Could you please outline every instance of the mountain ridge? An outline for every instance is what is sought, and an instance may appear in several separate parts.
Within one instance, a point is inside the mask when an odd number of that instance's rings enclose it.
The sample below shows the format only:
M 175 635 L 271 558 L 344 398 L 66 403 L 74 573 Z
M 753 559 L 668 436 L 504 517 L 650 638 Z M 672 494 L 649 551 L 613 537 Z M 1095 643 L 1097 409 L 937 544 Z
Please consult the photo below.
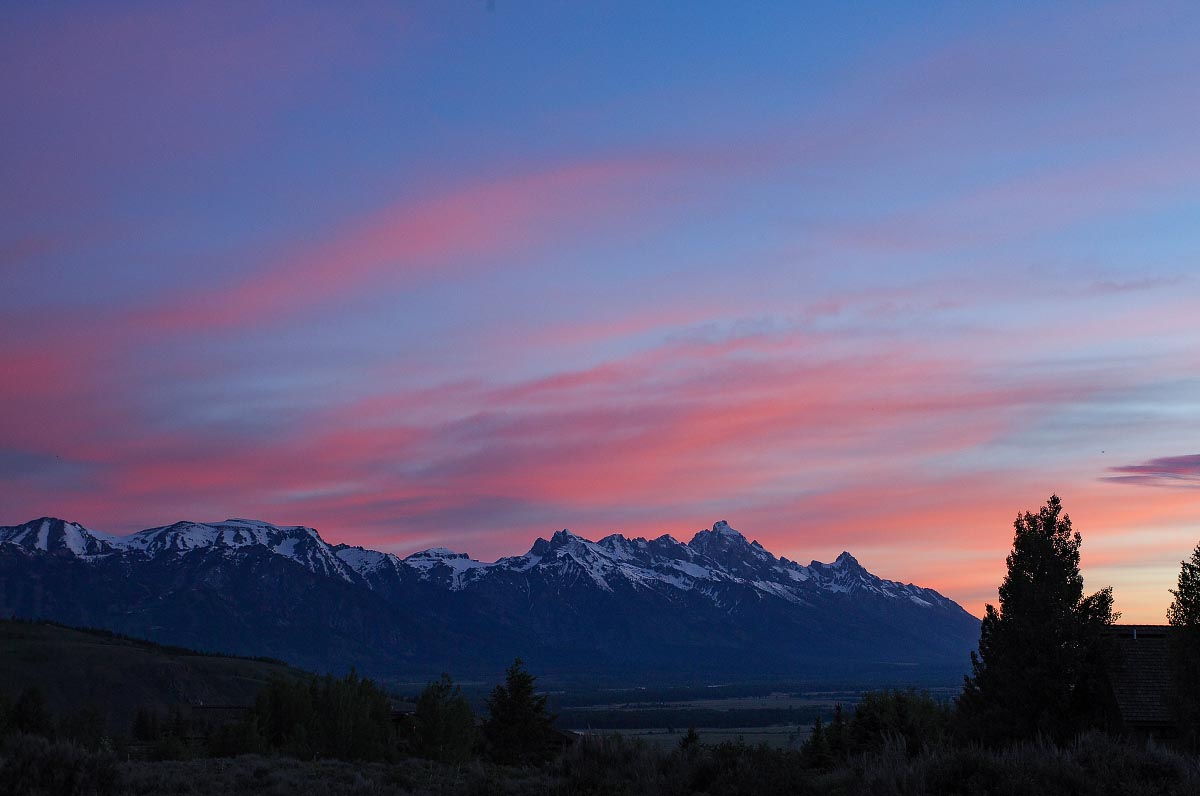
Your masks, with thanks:
M 846 551 L 829 564 L 814 560 L 808 565 L 777 557 L 721 520 L 685 543 L 665 534 L 653 539 L 610 534 L 594 542 L 564 529 L 534 541 L 526 553 L 484 562 L 445 548 L 429 548 L 403 557 L 358 546 L 326 543 L 315 529 L 237 518 L 215 523 L 177 522 L 121 537 L 94 531 L 76 523 L 46 516 L 17 526 L 0 527 L 0 613 L 101 626 L 162 641 L 244 654 L 269 655 L 317 669 L 356 665 L 362 669 L 427 674 L 441 669 L 474 671 L 521 654 L 564 667 L 607 667 L 632 672 L 674 667 L 723 673 L 775 668 L 834 667 L 850 663 L 965 666 L 978 634 L 978 620 L 935 590 L 874 576 Z
M 506 556 L 489 563 L 443 547 L 429 548 L 404 556 L 343 544 L 331 545 L 309 526 L 278 526 L 265 521 L 239 518 L 207 523 L 181 521 L 120 536 L 97 531 L 61 518 L 44 517 L 16 526 L 0 526 L 0 544 L 8 543 L 45 552 L 71 553 L 84 558 L 139 551 L 149 555 L 180 555 L 208 549 L 234 552 L 243 547 L 258 546 L 302 564 L 314 572 L 353 581 L 351 571 L 362 577 L 388 564 L 409 567 L 425 578 L 442 566 L 454 573 L 446 582 L 450 589 L 462 589 L 495 567 L 525 570 L 546 564 L 547 557 L 568 558 L 583 567 L 602 589 L 608 587 L 607 576 L 619 573 L 643 583 L 656 572 L 663 582 L 682 589 L 689 579 L 730 579 L 760 584 L 764 564 L 777 575 L 802 581 L 832 572 L 844 577 L 827 588 L 876 588 L 893 598 L 899 592 L 913 600 L 954 602 L 934 590 L 873 575 L 845 550 L 830 564 L 813 559 L 808 566 L 773 555 L 755 540 L 751 541 L 723 520 L 694 534 L 691 541 L 683 543 L 666 534 L 651 540 L 614 533 L 594 542 L 563 528 L 547 539 L 538 537 L 524 556 Z M 670 573 L 657 570 L 655 565 L 679 570 Z M 708 566 L 694 563 L 704 557 Z

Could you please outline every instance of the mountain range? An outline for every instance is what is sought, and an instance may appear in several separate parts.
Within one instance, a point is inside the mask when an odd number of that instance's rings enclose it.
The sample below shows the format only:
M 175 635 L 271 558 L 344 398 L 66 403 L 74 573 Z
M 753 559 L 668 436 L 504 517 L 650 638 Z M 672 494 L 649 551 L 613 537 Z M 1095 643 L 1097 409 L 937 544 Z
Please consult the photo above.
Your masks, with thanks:
M 832 563 L 800 563 L 777 557 L 721 521 L 684 543 L 666 535 L 651 540 L 614 534 L 592 542 L 565 530 L 535 541 L 527 553 L 486 563 L 441 547 L 403 557 L 348 545 L 330 545 L 312 528 L 241 519 L 212 523 L 181 522 L 117 537 L 59 519 L 43 518 L 0 529 L 0 615 L 35 618 L 109 629 L 162 643 L 243 655 L 268 656 L 316 670 L 357 670 L 393 681 L 428 679 L 444 670 L 461 677 L 493 675 L 517 655 L 545 675 L 602 682 L 700 682 L 720 678 L 825 678 L 964 671 L 978 639 L 979 621 L 935 590 L 876 577 L 845 552 Z

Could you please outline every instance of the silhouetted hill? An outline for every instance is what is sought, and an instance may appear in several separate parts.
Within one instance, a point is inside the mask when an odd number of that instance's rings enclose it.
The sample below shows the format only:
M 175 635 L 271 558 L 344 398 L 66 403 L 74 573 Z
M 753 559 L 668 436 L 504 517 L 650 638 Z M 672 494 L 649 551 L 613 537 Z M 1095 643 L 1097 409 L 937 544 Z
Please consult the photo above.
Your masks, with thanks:
M 164 708 L 181 704 L 251 704 L 263 684 L 272 676 L 299 676 L 303 673 L 280 662 L 225 656 L 160 645 L 99 630 L 68 627 L 52 623 L 0 620 L 0 688 L 11 697 L 28 687 L 39 686 L 53 711 L 60 713 L 91 703 L 105 710 L 115 726 L 127 723 L 139 706 Z

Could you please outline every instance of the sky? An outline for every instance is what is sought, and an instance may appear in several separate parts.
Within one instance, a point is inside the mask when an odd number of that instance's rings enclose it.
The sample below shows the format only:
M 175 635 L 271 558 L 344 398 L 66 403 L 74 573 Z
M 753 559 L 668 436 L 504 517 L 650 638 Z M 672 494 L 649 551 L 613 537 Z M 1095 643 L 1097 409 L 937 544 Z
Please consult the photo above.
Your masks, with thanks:
M 898 4 L 494 3 L 8 3 L 0 16 L 0 525 L 53 515 L 116 534 L 174 522 L 246 517 L 317 527 L 325 538 L 403 554 L 442 545 L 491 561 L 566 526 L 581 535 L 690 536 L 723 518 L 779 556 L 827 561 L 847 549 L 877 575 L 936 588 L 978 615 L 996 597 L 1016 515 L 1059 493 L 1082 538 L 1086 588 L 1112 587 L 1125 621 L 1162 622 L 1180 564 L 1200 538 L 1200 15 L 1193 4 Z

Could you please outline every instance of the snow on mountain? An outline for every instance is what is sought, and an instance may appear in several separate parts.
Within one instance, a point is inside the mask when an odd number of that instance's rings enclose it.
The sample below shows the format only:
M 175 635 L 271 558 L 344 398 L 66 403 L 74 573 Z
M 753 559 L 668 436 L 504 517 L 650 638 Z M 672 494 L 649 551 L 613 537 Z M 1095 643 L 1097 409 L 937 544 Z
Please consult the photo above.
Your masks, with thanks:
M 45 517 L 17 526 L 0 527 L 0 544 L 12 544 L 28 551 L 38 551 L 52 553 L 64 553 L 82 557 L 100 555 L 112 552 L 118 544 L 118 538 L 85 528 L 79 524 L 54 518 Z
M 151 556 L 164 555 L 182 555 L 197 550 L 214 550 L 226 555 L 236 554 L 252 548 L 261 548 L 299 563 L 311 571 L 348 580 L 352 579 L 351 570 L 320 537 L 315 529 L 301 526 L 277 526 L 261 521 L 234 518 L 218 523 L 179 522 L 172 525 L 144 530 L 123 539 L 121 543 L 125 549 L 142 551 Z
M 335 555 L 347 566 L 361 576 L 367 576 L 389 568 L 393 569 L 400 564 L 400 559 L 393 554 L 371 550 L 358 546 L 343 545 L 335 545 L 332 549 Z
M 412 576 L 454 591 L 474 588 L 494 577 L 536 578 L 609 592 L 621 589 L 648 590 L 664 593 L 693 591 L 722 606 L 722 588 L 747 587 L 763 597 L 804 605 L 818 592 L 852 596 L 859 593 L 906 601 L 921 607 L 950 606 L 955 604 L 933 590 L 880 578 L 867 571 L 846 551 L 829 565 L 815 560 L 806 566 L 774 555 L 721 520 L 697 534 L 686 544 L 666 535 L 650 540 L 613 534 L 593 543 L 565 529 L 535 541 L 527 553 L 486 563 L 445 548 L 423 549 L 404 558 L 356 546 L 327 544 L 314 529 L 301 526 L 277 526 L 257 520 L 231 519 L 216 523 L 181 522 L 120 537 L 103 534 L 61 520 L 45 518 L 17 526 L 0 528 L 0 544 L 14 544 L 29 552 L 39 551 L 88 559 L 117 553 L 138 554 L 150 557 L 187 555 L 198 550 L 233 558 L 259 549 L 292 560 L 312 572 L 376 587 L 379 578 Z
M 849 593 L 860 591 L 872 592 L 893 599 L 907 599 L 919 605 L 927 606 L 948 603 L 947 599 L 935 591 L 914 585 L 883 579 L 871 574 L 848 552 L 842 552 L 832 564 L 824 564 L 814 560 L 808 567 L 823 587 L 830 591 Z
M 441 580 L 452 590 L 461 589 L 466 581 L 471 578 L 473 572 L 493 566 L 471 559 L 466 553 L 457 553 L 446 548 L 437 547 L 421 551 L 399 560 L 400 564 L 416 570 L 423 580 Z
M 124 537 L 97 532 L 74 523 L 54 518 L 43 518 L 18 526 L 0 527 L 0 544 L 12 544 L 30 552 L 37 551 L 75 556 L 86 560 L 120 553 L 139 554 L 152 558 L 163 556 L 180 556 L 196 551 L 214 551 L 222 555 L 231 556 L 259 549 L 293 560 L 313 572 L 348 580 L 352 578 L 349 567 L 340 560 L 314 529 L 298 526 L 277 526 L 256 520 L 232 519 L 217 523 L 178 522 L 172 525 L 149 529 Z

